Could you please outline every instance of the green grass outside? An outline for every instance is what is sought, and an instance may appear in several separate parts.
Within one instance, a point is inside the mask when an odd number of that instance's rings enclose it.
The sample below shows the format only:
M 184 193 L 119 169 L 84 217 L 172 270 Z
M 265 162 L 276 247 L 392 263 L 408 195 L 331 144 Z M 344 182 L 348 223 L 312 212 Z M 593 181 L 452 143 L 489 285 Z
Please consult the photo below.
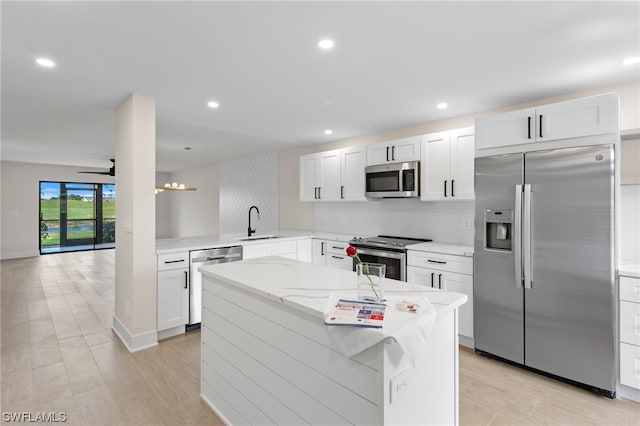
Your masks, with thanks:
M 67 200 L 67 219 L 94 219 L 94 203 L 90 201 L 72 200 Z M 59 220 L 60 208 L 60 199 L 54 199 L 46 200 L 42 199 L 40 209 L 44 220 Z M 105 200 L 103 203 L 103 216 L 105 219 L 110 218 L 115 218 L 115 202 Z
M 94 204 L 92 201 L 72 200 L 67 200 L 67 217 L 69 220 L 76 219 L 85 219 L 92 220 L 95 218 L 94 209 Z M 60 217 L 60 199 L 41 199 L 40 209 L 42 214 L 42 219 L 47 222 L 48 220 L 59 221 Z M 115 219 L 115 201 L 103 200 L 103 220 Z M 67 239 L 91 239 L 95 237 L 93 231 L 78 231 L 67 233 Z M 59 233 L 51 232 L 45 239 L 41 241 L 42 246 L 60 245 Z

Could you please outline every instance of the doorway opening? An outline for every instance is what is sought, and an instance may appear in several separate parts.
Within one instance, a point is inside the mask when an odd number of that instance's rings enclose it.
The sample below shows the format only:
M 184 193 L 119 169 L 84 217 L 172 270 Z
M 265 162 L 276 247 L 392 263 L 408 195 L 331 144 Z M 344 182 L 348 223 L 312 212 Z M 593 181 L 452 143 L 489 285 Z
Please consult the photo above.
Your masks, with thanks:
M 39 222 L 39 245 L 41 254 L 111 248 L 115 248 L 115 213 L 116 193 L 115 184 L 63 182 L 40 181 Z

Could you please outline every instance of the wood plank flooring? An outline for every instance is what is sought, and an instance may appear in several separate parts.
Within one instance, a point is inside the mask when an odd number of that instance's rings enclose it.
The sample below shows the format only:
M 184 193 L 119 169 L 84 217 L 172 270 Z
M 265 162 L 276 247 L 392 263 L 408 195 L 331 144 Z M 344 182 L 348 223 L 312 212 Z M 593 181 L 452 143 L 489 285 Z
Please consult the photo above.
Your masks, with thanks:
M 68 425 L 218 425 L 223 424 L 199 398 L 200 333 L 195 332 L 162 341 L 158 346 L 131 355 L 111 330 L 114 295 L 114 250 L 54 254 L 24 259 L 1 261 L 0 403 L 2 412 L 65 413 Z M 460 424 L 465 425 L 640 425 L 640 404 L 621 399 L 611 400 L 504 363 L 478 356 L 467 348 L 460 351 Z

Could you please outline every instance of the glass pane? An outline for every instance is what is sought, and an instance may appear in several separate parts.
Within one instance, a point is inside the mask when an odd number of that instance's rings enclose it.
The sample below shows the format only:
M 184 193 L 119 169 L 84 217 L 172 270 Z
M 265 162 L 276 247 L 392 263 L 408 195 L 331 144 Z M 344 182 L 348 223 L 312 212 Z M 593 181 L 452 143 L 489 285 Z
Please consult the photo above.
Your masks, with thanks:
M 103 213 L 103 217 L 105 221 L 108 219 L 113 219 L 115 222 L 115 212 L 116 192 L 114 184 L 102 184 Z
M 82 187 L 86 185 L 70 184 L 66 184 L 67 196 L 67 217 L 69 220 L 76 219 L 95 219 L 95 192 L 93 189 L 93 185 L 90 185 L 90 190 Z
M 40 182 L 40 222 L 39 226 L 40 240 L 41 247 L 55 247 L 59 246 L 60 240 L 60 194 L 61 186 L 59 182 Z
M 95 222 L 92 220 L 68 220 L 67 223 L 67 240 L 88 240 L 83 244 L 93 244 L 93 240 L 95 236 Z M 77 242 L 73 242 L 73 244 L 77 244 Z

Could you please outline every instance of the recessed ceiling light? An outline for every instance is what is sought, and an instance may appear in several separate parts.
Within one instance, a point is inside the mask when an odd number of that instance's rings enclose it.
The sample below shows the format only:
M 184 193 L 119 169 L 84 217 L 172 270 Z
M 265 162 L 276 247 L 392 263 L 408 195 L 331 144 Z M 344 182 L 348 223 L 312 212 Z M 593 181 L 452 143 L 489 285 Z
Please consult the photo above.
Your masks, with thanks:
M 328 39 L 324 39 L 320 41 L 319 40 L 318 46 L 322 49 L 330 49 L 334 46 L 334 42 L 332 40 Z
M 640 63 L 640 57 L 631 57 L 623 61 L 623 64 L 626 65 L 631 65 L 635 64 Z
M 55 67 L 56 63 L 51 60 L 46 58 L 37 58 L 36 61 L 37 64 L 43 67 L 45 67 L 50 68 Z
M 438 103 L 437 106 L 438 109 L 444 109 L 448 108 L 448 104 L 444 102 L 440 102 L 442 103 Z
M 217 108 L 219 107 L 219 103 L 215 101 L 210 101 L 206 104 L 211 108 Z
M 330 135 L 334 132 L 330 129 L 326 129 L 324 132 L 325 135 Z

